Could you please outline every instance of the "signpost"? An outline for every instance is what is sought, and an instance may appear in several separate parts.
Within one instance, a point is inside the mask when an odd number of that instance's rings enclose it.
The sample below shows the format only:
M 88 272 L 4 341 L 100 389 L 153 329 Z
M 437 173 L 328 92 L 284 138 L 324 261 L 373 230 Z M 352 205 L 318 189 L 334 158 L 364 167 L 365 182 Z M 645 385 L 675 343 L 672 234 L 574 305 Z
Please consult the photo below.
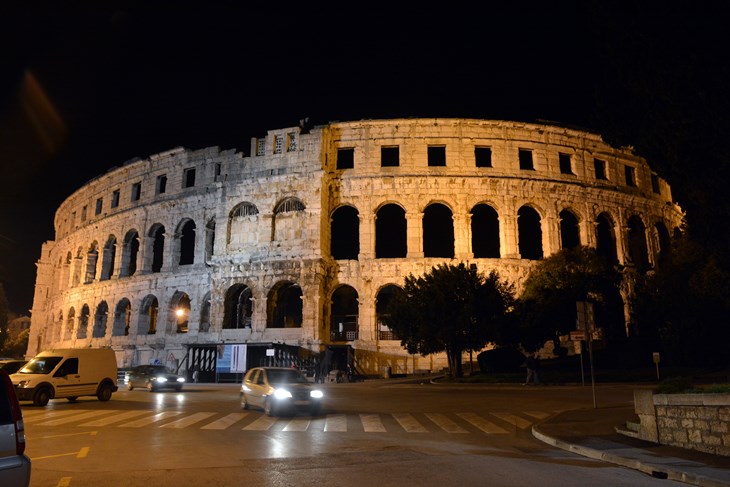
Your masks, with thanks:
M 578 331 L 583 333 L 583 339 L 587 336 L 592 390 L 593 400 L 593 407 L 596 408 L 595 385 L 595 381 L 592 356 L 592 336 L 595 328 L 593 307 L 593 303 L 584 301 L 576 301 L 577 319 L 577 325 Z M 582 361 L 582 353 L 581 356 L 581 372 L 583 368 Z
M 657 380 L 660 380 L 659 366 L 660 360 L 660 354 L 659 352 L 655 352 L 651 355 L 653 355 L 653 362 L 655 363 L 656 369 Z

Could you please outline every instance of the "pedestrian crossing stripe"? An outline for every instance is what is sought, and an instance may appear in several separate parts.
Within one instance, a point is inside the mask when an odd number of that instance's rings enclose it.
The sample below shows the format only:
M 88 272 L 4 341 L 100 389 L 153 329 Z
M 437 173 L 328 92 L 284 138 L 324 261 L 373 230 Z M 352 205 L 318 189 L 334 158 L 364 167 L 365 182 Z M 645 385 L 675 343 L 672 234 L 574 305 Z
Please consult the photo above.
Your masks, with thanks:
M 483 433 L 493 435 L 501 435 L 530 428 L 534 422 L 548 417 L 553 413 L 546 411 L 502 412 L 476 413 L 472 412 L 442 413 L 372 413 L 350 414 L 335 413 L 317 417 L 270 417 L 257 412 L 241 412 L 229 413 L 207 412 L 185 413 L 181 411 L 169 411 L 157 412 L 145 410 L 72 410 L 33 410 L 23 413 L 27 430 L 37 426 L 64 426 L 74 424 L 79 427 L 108 427 L 135 428 L 152 427 L 170 429 L 197 428 L 203 430 L 225 430 L 232 428 L 248 431 L 304 432 L 317 431 L 328 433 L 360 432 L 367 433 L 392 433 L 397 431 L 412 434 L 443 432 L 453 434 Z

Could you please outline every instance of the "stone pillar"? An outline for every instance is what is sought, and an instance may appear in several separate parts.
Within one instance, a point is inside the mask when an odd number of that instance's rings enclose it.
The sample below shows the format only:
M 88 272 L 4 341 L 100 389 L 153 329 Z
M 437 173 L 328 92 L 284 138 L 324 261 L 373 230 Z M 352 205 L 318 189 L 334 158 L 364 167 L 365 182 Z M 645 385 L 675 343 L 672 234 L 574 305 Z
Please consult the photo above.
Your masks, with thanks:
M 517 215 L 513 212 L 505 211 L 500 214 L 499 219 L 500 241 L 500 254 L 503 258 L 520 259 L 517 225 Z
M 553 214 L 544 216 L 541 223 L 542 229 L 542 238 L 543 256 L 547 257 L 557 252 L 561 249 L 560 218 Z
M 472 215 L 469 213 L 466 214 L 460 213 L 453 216 L 454 224 L 454 252 L 455 258 L 462 261 L 471 259 L 473 258 L 472 243 L 470 238 L 471 220 Z
M 423 212 L 406 213 L 407 233 L 407 258 L 424 258 L 422 235 L 423 230 L 422 226 L 423 216 Z
M 364 260 L 373 259 L 375 256 L 375 222 L 377 217 L 374 213 L 364 217 L 362 214 L 358 214 L 359 224 L 359 254 L 358 258 L 361 262 Z

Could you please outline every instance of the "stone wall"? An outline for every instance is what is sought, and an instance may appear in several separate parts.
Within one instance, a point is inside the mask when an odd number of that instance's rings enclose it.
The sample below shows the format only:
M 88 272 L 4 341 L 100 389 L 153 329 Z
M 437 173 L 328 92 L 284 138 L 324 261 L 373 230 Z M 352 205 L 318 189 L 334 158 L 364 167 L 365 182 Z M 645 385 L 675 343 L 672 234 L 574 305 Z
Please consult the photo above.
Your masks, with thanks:
M 635 411 L 640 420 L 638 437 L 647 441 L 725 456 L 730 456 L 730 394 L 653 394 L 651 390 L 637 390 L 634 394 Z

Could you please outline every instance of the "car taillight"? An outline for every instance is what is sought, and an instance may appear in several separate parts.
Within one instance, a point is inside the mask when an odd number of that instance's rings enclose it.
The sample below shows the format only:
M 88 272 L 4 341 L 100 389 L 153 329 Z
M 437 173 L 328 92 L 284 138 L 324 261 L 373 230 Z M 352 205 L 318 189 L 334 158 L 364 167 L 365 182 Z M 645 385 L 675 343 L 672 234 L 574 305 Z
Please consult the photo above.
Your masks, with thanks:
M 12 383 L 7 375 L 0 375 L 0 379 L 3 383 L 3 387 L 6 389 L 11 411 L 13 422 L 15 429 L 16 451 L 17 455 L 22 455 L 24 453 L 26 445 L 25 439 L 24 424 L 21 409 Z

